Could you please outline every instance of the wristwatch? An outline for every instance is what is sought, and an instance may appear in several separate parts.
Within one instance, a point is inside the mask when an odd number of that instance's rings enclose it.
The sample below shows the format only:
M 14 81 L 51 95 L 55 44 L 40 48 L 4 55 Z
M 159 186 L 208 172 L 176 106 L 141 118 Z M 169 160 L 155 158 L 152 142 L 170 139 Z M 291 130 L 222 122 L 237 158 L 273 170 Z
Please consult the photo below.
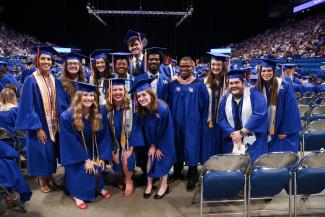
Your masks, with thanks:
M 242 137 L 246 136 L 245 135 L 245 134 L 241 129 L 239 132 Z

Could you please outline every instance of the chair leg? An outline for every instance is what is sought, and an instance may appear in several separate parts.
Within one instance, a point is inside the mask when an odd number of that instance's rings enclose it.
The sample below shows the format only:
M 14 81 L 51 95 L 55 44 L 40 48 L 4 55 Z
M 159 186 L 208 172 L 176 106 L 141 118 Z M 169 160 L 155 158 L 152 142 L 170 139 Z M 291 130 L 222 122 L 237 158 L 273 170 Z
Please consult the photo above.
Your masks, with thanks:
M 292 203 L 291 201 L 292 197 L 291 199 L 292 195 L 292 178 L 291 177 L 293 176 L 290 176 L 289 185 L 289 217 L 293 216 L 292 215 L 292 209 L 291 205 Z
M 4 192 L 10 199 L 14 203 L 19 207 L 21 212 L 25 213 L 28 211 L 25 208 L 25 207 L 13 193 L 9 192 L 5 187 L 0 184 L 0 192 Z
M 293 176 L 293 208 L 294 216 L 297 217 L 297 175 L 294 171 Z
M 201 178 L 201 184 L 200 188 L 201 186 L 200 197 L 200 216 L 203 217 L 203 178 Z
M 247 192 L 248 190 L 247 195 L 247 205 L 248 203 L 247 208 L 247 217 L 250 217 L 250 213 L 251 203 L 250 204 L 251 200 L 251 183 L 250 176 L 248 176 L 248 185 L 247 187 L 248 189 Z

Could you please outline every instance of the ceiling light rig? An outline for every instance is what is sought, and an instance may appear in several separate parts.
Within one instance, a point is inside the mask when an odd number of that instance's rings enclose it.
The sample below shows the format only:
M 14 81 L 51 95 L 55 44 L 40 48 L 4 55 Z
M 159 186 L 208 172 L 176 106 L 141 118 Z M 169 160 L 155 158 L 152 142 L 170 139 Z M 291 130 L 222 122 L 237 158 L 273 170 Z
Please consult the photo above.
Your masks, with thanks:
M 89 14 L 92 15 L 98 19 L 101 23 L 107 27 L 107 26 L 106 22 L 101 19 L 100 15 L 111 16 L 144 16 L 151 17 L 149 16 L 164 17 L 181 17 L 181 19 L 175 24 L 175 28 L 176 28 L 185 20 L 193 14 L 194 9 L 191 5 L 187 11 L 146 11 L 142 10 L 142 6 L 140 4 L 140 9 L 138 10 L 98 10 L 93 6 L 89 3 L 88 3 L 86 7 L 88 11 Z

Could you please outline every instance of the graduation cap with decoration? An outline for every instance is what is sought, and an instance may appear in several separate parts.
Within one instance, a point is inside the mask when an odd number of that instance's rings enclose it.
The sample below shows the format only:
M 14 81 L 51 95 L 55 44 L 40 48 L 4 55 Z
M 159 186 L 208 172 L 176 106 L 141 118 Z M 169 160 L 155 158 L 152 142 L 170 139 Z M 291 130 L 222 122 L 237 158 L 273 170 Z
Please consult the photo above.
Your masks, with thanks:
M 225 62 L 226 61 L 231 57 L 229 56 L 224 54 L 211 52 L 206 52 L 211 56 L 211 60 L 216 60 Z
M 144 47 L 146 47 L 148 43 L 148 41 L 144 34 L 132 30 L 128 30 L 128 31 L 125 36 L 123 42 L 124 44 L 128 45 L 129 41 L 134 38 L 137 38 L 143 46 Z

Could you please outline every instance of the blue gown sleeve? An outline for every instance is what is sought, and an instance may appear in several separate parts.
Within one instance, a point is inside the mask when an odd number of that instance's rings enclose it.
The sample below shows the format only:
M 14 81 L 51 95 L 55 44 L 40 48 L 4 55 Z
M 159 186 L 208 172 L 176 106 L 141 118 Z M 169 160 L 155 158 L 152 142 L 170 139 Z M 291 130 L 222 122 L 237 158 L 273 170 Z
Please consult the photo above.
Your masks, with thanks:
M 175 153 L 175 149 L 174 142 L 175 141 L 174 136 L 174 128 L 173 123 L 168 107 L 166 106 L 167 107 L 162 110 L 161 115 L 162 121 L 160 122 L 161 124 L 161 126 L 159 126 L 160 131 L 159 135 L 159 139 L 158 144 L 156 144 L 158 148 L 162 150 L 167 149 L 168 149 L 168 152 L 172 152 Z
M 244 127 L 250 130 L 250 131 L 262 133 L 267 133 L 267 110 L 266 101 L 262 94 L 258 91 L 251 89 L 251 94 L 252 110 L 252 114 L 250 118 L 248 120 Z
M 18 159 L 19 157 L 19 155 L 17 151 L 9 145 L 6 143 L 2 141 L 0 141 L 0 158 L 3 159 Z
M 218 122 L 221 127 L 222 127 L 224 138 L 225 138 L 229 137 L 231 133 L 235 131 L 235 129 L 229 125 L 226 115 L 225 109 L 226 105 L 227 95 L 224 95 L 220 103 L 218 114 Z
M 100 112 L 102 116 L 102 124 L 103 128 L 97 133 L 97 142 L 99 150 L 100 159 L 103 160 L 112 160 L 112 152 L 113 148 L 112 141 L 112 137 L 108 128 L 108 120 L 105 109 L 103 106 L 101 109 L 100 107 Z
M 70 96 L 66 93 L 61 80 L 56 79 L 55 81 L 56 87 L 57 104 L 58 106 L 58 114 L 61 115 L 64 111 L 70 107 Z
M 284 85 L 285 90 L 284 99 L 282 100 L 283 106 L 282 108 L 276 108 L 279 109 L 284 109 L 283 113 L 283 117 L 281 121 L 279 129 L 279 133 L 284 134 L 289 134 L 299 132 L 301 129 L 300 116 L 296 98 L 294 93 L 293 92 L 292 87 L 291 89 L 289 85 Z
M 201 119 L 204 123 L 208 118 L 209 102 L 209 96 L 208 91 L 206 87 L 202 81 L 201 83 L 201 87 L 200 92 L 201 90 L 200 99 L 200 108 L 202 116 L 201 115 Z
M 18 114 L 16 122 L 16 130 L 34 130 L 42 128 L 42 125 L 39 117 L 37 113 L 35 112 L 34 105 L 36 102 L 34 94 L 36 83 L 33 87 L 33 83 L 35 82 L 31 76 L 29 76 L 25 81 L 23 88 Z
M 86 152 L 84 146 L 83 142 L 81 138 L 81 134 L 73 128 L 73 124 L 72 115 L 71 111 L 68 110 L 62 114 L 60 118 L 60 147 L 61 163 L 63 166 L 67 166 L 83 162 L 88 159 L 90 159 L 90 158 Z
M 133 114 L 132 130 L 130 136 L 129 141 L 129 145 L 133 147 L 145 146 L 144 132 L 141 123 L 141 118 L 139 117 L 135 114 Z

